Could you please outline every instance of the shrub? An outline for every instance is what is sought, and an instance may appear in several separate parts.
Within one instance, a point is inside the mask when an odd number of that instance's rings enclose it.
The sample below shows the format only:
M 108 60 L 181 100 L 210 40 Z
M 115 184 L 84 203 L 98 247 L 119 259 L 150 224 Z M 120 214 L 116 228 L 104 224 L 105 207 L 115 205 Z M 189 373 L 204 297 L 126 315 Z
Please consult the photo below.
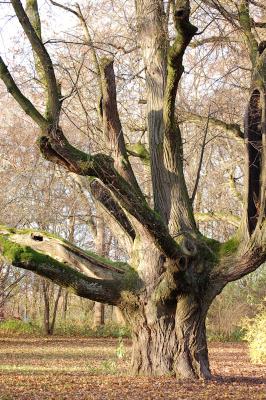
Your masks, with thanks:
M 131 334 L 130 329 L 128 326 L 117 324 L 118 323 L 109 322 L 102 326 L 94 329 L 90 329 L 87 333 L 88 336 L 97 337 L 109 337 L 118 338 L 122 337 L 126 338 L 131 337 Z
M 245 337 L 245 333 L 242 327 L 235 327 L 235 329 L 230 332 L 219 332 L 212 330 L 208 329 L 207 332 L 207 336 L 209 341 L 216 342 L 224 342 L 222 343 L 229 342 L 239 342 L 243 341 Z
M 64 336 L 85 336 L 88 329 L 88 326 L 83 321 L 79 321 L 71 320 L 66 322 L 60 321 L 56 324 L 54 333 L 55 335 Z
M 4 334 L 8 335 L 10 334 L 17 335 L 15 334 L 30 335 L 34 335 L 42 333 L 39 326 L 35 324 L 30 322 L 26 322 L 19 320 L 13 319 L 9 319 L 11 320 L 7 320 L 0 322 L 0 334 Z
M 245 338 L 248 342 L 249 346 L 251 361 L 255 363 L 261 364 L 266 363 L 266 309 L 264 308 L 261 312 L 256 315 L 253 319 L 245 320 L 243 326 L 246 330 Z

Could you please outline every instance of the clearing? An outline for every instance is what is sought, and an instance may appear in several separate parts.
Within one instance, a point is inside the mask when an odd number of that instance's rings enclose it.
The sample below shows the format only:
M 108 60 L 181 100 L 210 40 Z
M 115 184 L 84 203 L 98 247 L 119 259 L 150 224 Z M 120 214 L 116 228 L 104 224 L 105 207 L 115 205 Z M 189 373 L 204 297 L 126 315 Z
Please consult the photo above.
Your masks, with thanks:
M 120 342 L 116 339 L 74 338 L 55 337 L 51 338 L 30 338 L 12 337 L 6 338 L 0 337 L 0 400 L 11 400 L 15 399 L 26 400 L 64 400 L 101 400 L 140 399 L 144 400 L 153 399 L 186 399 L 209 400 L 234 399 L 241 400 L 266 399 L 266 366 L 252 365 L 249 360 L 247 346 L 244 344 L 210 343 L 210 357 L 214 380 L 207 382 L 178 382 L 173 377 L 155 378 L 140 377 L 136 378 L 128 376 L 130 369 L 130 341 Z

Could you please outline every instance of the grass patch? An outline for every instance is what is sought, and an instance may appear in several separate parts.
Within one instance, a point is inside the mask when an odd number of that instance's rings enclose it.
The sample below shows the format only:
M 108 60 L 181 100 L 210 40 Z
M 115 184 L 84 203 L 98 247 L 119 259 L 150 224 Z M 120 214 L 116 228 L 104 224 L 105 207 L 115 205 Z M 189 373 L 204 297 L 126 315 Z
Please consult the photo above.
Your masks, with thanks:
M 12 320 L 8 320 L 0 322 L 0 334 L 5 335 L 41 335 L 41 329 L 37 324 L 29 322 L 24 322 L 20 320 L 16 320 L 10 319 Z
M 241 342 L 245 340 L 245 332 L 242 328 L 238 327 L 235 329 L 230 333 L 221 332 L 217 332 L 209 330 L 209 332 L 207 329 L 207 335 L 208 341 L 213 342 L 229 343 L 236 342 Z

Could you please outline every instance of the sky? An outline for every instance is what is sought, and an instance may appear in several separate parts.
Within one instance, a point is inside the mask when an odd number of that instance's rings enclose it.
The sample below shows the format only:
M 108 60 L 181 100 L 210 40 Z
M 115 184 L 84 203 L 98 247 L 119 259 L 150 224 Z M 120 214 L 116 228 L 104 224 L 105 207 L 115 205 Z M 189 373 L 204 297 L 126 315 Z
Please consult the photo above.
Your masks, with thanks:
M 57 36 L 61 33 L 74 27 L 77 22 L 72 15 L 56 7 L 52 6 L 48 0 L 39 0 L 39 9 L 43 26 L 43 32 L 45 37 L 51 36 L 53 37 Z M 14 41 L 16 42 L 21 36 L 22 31 L 16 18 L 11 4 L 5 4 L 0 1 L 0 55 L 6 60 L 14 53 L 11 50 Z M 70 4 L 75 3 L 73 0 Z M 21 2 L 25 5 L 25 1 Z

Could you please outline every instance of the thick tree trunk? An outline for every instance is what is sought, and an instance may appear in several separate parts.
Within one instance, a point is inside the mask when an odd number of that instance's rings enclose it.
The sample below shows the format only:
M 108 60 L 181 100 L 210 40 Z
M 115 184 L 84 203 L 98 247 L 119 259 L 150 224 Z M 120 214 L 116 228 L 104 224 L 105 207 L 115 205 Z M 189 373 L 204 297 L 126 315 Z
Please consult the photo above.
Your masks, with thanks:
M 140 241 L 135 240 L 135 253 L 131 261 L 132 265 L 136 265 L 143 286 L 137 294 L 129 297 L 130 301 L 122 309 L 126 321 L 131 326 L 133 343 L 132 356 L 132 371 L 133 375 L 159 376 L 171 374 L 179 378 L 195 379 L 200 378 L 208 379 L 211 375 L 209 366 L 205 322 L 208 309 L 213 299 L 220 292 L 220 286 L 210 282 L 209 274 L 213 267 L 212 261 L 208 261 L 205 247 L 205 259 L 201 258 L 199 249 L 199 255 L 182 264 L 182 259 L 176 262 L 163 256 L 157 247 L 143 234 Z
M 150 303 L 138 311 L 137 316 L 131 321 L 133 345 L 132 358 L 132 372 L 134 375 L 159 376 L 172 374 L 178 378 L 195 379 L 199 378 L 206 379 L 211 377 L 209 365 L 205 322 L 208 306 L 199 304 L 192 295 L 185 295 L 179 297 L 175 306 L 171 305 L 162 307 L 156 307 L 155 304 Z
M 185 378 L 200 378 L 207 379 L 211 377 L 209 365 L 208 353 L 205 322 L 207 313 L 209 306 L 206 304 L 200 304 L 193 295 L 180 296 L 177 303 L 175 324 L 177 341 L 178 346 L 175 358 L 175 364 L 174 368 L 177 376 Z
M 165 315 L 150 323 L 147 316 L 143 315 L 133 328 L 132 337 L 133 341 L 132 356 L 132 373 L 135 375 L 158 376 L 171 374 L 173 370 L 174 360 L 177 346 L 175 331 L 174 317 Z

